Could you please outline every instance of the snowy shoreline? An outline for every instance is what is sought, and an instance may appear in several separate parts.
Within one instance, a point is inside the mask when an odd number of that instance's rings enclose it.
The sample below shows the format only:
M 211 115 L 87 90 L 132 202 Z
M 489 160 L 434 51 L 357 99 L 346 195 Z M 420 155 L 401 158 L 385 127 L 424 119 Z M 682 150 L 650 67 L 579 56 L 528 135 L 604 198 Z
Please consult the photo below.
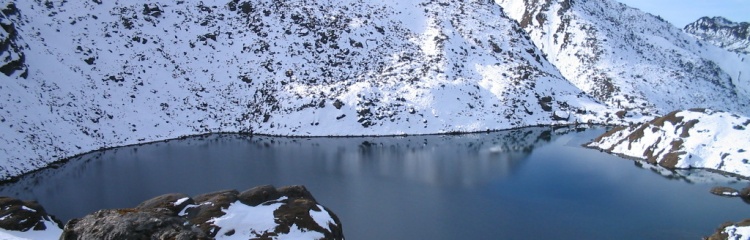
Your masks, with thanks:
M 509 131 L 527 128 L 545 127 L 556 128 L 578 128 L 582 126 L 588 128 L 598 126 L 607 126 L 612 127 L 621 125 L 615 124 L 591 124 L 579 123 L 577 124 L 539 125 L 518 127 L 514 128 L 467 132 L 455 132 L 437 133 L 415 134 L 398 134 L 376 135 L 322 135 L 318 136 L 296 135 L 269 134 L 259 133 L 237 132 L 220 132 L 202 133 L 190 135 L 186 135 L 172 138 L 156 140 L 116 146 L 105 147 L 80 153 L 51 162 L 46 166 L 3 179 L 0 179 L 0 185 L 17 182 L 21 178 L 30 174 L 52 168 L 57 168 L 76 158 L 90 154 L 124 147 L 148 145 L 153 143 L 166 142 L 177 140 L 221 134 L 227 134 L 253 136 L 270 137 L 299 138 L 346 138 L 369 137 L 396 137 L 419 136 L 442 135 L 459 135 L 470 134 L 489 133 L 505 131 Z

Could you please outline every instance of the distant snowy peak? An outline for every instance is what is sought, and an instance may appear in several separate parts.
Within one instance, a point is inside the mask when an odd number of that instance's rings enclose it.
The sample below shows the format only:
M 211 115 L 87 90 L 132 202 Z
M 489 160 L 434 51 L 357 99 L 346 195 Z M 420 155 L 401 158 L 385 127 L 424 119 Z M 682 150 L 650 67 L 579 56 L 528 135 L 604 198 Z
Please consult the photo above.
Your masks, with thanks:
M 703 40 L 730 51 L 746 54 L 750 54 L 750 23 L 746 22 L 733 22 L 722 17 L 703 17 L 684 27 L 685 31 Z
M 750 150 L 747 145 L 750 141 L 750 118 L 729 113 L 704 109 L 694 109 L 682 111 L 676 111 L 646 123 L 625 127 L 618 127 L 606 133 L 593 141 L 587 146 L 601 149 L 609 152 L 642 159 L 654 164 L 673 169 L 682 169 L 699 168 L 712 169 L 739 175 L 750 177 Z
M 745 61 L 742 56 L 705 44 L 658 17 L 627 6 L 612 0 L 593 0 L 583 1 L 561 0 L 495 0 L 503 7 L 506 14 L 517 21 L 527 32 L 533 41 L 544 53 L 547 59 L 559 69 L 564 77 L 588 94 L 611 106 L 635 111 L 662 114 L 681 109 L 704 107 L 750 114 L 748 97 L 750 93 L 750 61 Z

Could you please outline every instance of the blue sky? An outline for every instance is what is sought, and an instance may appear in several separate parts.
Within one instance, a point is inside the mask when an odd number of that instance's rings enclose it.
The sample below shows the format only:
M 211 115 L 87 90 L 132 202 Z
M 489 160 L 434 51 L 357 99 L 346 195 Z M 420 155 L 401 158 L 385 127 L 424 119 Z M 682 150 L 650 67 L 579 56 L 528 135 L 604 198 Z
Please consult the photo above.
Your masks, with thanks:
M 736 22 L 750 22 L 750 0 L 616 0 L 625 4 L 659 16 L 668 21 L 681 28 L 703 16 L 721 16 Z

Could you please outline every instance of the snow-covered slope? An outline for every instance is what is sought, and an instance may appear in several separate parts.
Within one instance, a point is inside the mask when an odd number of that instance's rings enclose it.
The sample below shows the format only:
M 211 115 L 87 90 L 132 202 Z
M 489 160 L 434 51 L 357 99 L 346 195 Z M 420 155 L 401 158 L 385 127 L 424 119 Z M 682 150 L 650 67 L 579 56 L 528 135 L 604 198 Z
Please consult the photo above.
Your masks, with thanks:
M 527 31 L 536 45 L 541 49 L 550 61 L 558 67 L 563 75 L 581 89 L 609 105 L 641 111 L 654 112 L 660 115 L 676 110 L 700 107 L 750 114 L 750 60 L 740 54 L 729 52 L 697 39 L 658 17 L 643 12 L 612 0 L 590 0 L 584 1 L 562 0 L 496 0 L 510 17 L 518 21 Z
M 0 77 L 0 180 L 42 167 L 50 162 L 91 150 L 210 132 L 247 132 L 286 135 L 364 135 L 413 134 L 504 129 L 531 125 L 618 121 L 613 113 L 564 79 L 553 65 L 547 62 L 517 23 L 506 17 L 500 7 L 488 1 L 427 0 L 421 1 L 334 0 L 328 1 L 297 0 L 283 1 L 260 0 L 150 1 L 95 1 L 10 1 L 2 4 L 3 46 L 4 65 L 12 62 L 12 68 Z
M 722 17 L 703 17 L 684 27 L 684 31 L 693 35 L 698 38 L 730 51 L 747 54 L 750 54 L 750 23 L 744 22 L 736 23 Z
M 750 150 L 747 145 L 750 141 L 750 118 L 729 113 L 704 109 L 693 109 L 684 111 L 676 111 L 649 122 L 628 127 L 618 127 L 596 139 L 586 146 L 602 149 L 609 152 L 637 158 L 645 159 L 650 163 L 673 169 L 698 168 L 713 169 L 744 176 L 750 176 Z

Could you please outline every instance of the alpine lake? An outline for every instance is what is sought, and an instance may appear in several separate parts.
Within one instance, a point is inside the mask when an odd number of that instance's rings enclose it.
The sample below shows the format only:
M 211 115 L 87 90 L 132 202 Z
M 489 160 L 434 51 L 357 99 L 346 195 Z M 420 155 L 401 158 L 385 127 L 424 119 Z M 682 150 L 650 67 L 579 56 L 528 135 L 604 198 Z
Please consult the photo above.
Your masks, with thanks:
M 63 222 L 106 208 L 130 208 L 145 200 L 167 193 L 183 193 L 193 195 L 227 189 L 243 190 L 260 185 L 305 185 L 320 203 L 335 212 L 342 221 L 345 236 L 350 239 L 699 239 L 712 233 L 722 223 L 750 218 L 750 206 L 740 199 L 712 195 L 708 192 L 714 186 L 747 187 L 747 181 L 700 170 L 671 171 L 581 146 L 606 131 L 606 127 L 533 127 L 505 131 L 468 134 L 389 137 L 294 138 L 228 134 L 213 134 L 98 151 L 73 158 L 64 164 L 25 175 L 16 182 L 0 185 L 0 195 L 37 201 Z

